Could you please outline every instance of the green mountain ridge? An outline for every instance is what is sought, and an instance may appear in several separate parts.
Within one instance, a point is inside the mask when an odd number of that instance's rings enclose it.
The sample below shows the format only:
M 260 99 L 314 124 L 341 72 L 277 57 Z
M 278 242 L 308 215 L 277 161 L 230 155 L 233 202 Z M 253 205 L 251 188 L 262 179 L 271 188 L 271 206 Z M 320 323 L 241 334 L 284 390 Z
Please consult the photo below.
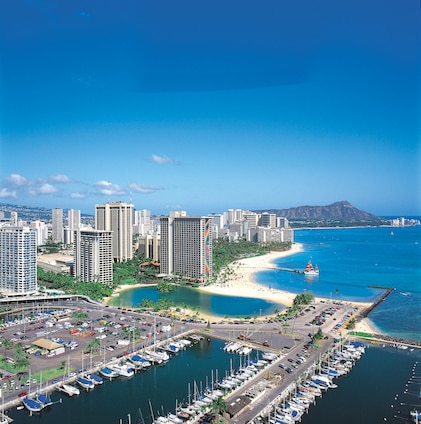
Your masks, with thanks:
M 274 214 L 279 217 L 285 217 L 290 220 L 309 221 L 322 221 L 331 220 L 340 221 L 376 223 L 385 221 L 385 219 L 361 210 L 351 205 L 351 203 L 347 201 L 340 201 L 324 206 L 310 206 L 310 205 L 295 207 L 287 209 L 267 209 L 259 211 L 255 210 L 254 212 L 259 213 L 266 212 Z

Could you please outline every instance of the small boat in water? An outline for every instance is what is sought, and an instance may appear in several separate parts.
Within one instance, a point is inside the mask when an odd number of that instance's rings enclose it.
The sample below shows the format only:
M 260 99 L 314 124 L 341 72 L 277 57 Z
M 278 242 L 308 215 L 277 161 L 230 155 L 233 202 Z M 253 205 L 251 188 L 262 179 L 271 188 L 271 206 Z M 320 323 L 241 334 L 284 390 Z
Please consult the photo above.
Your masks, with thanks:
M 415 410 L 411 410 L 410 413 L 411 418 L 414 423 L 418 423 L 421 422 L 421 411 L 414 409 Z
M 81 387 L 87 390 L 93 389 L 95 385 L 93 380 L 90 379 L 86 377 L 78 377 L 76 381 Z
M 53 403 L 51 399 L 47 394 L 37 393 L 36 396 L 36 400 L 44 406 L 42 407 L 46 407 L 52 405 Z
M 130 358 L 130 362 L 134 364 L 134 366 L 143 368 L 147 368 L 151 366 L 151 364 L 144 356 L 138 355 L 134 355 Z
M 318 276 L 319 274 L 319 269 L 317 265 L 316 264 L 314 268 L 311 261 L 312 260 L 309 260 L 304 270 L 304 274 L 307 275 L 314 276 Z
M 27 397 L 23 397 L 22 400 L 22 402 L 26 409 L 30 411 L 31 412 L 38 412 L 42 410 L 44 406 L 39 402 L 33 399 Z
M 113 371 L 115 371 L 119 375 L 125 377 L 130 377 L 134 375 L 134 370 L 126 363 L 117 363 L 119 364 L 110 365 L 109 368 Z
M 108 378 L 110 379 L 118 377 L 120 375 L 117 371 L 113 370 L 108 367 L 104 367 L 99 370 L 99 373 L 106 378 Z
M 58 389 L 61 391 L 65 393 L 70 396 L 77 395 L 81 394 L 80 393 L 80 390 L 76 387 L 70 384 L 64 384 Z
M 85 377 L 93 381 L 94 385 L 99 385 L 103 384 L 103 379 L 98 375 L 94 373 L 90 373 Z

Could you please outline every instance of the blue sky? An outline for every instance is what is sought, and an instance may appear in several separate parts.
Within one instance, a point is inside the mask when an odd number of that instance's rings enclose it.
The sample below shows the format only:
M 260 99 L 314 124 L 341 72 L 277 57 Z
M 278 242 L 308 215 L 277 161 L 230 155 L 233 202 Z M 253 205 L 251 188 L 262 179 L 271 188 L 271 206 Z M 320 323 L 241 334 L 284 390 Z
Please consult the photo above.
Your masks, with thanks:
M 154 214 L 166 214 L 172 210 L 186 210 L 189 215 L 203 215 L 232 208 L 253 209 L 286 208 L 304 205 L 324 205 L 346 199 L 359 208 L 378 215 L 421 215 L 420 82 L 420 3 L 414 0 L 357 0 L 352 2 L 297 0 L 230 1 L 54 0 L 17 0 L 0 2 L 0 203 L 79 209 L 92 215 L 96 203 L 130 199 L 130 190 L 135 208 L 151 210 Z

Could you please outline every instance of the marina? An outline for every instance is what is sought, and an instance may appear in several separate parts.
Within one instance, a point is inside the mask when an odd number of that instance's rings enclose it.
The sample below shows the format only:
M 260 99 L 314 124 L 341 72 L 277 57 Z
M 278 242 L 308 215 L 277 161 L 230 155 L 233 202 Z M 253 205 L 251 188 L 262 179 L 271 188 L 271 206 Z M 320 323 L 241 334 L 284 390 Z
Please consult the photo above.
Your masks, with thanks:
M 159 422 L 174 419 L 173 415 L 182 420 L 199 421 L 211 413 L 207 405 L 222 398 L 226 402 L 230 423 L 271 421 L 275 412 L 285 420 L 299 417 L 303 422 L 317 416 L 320 404 L 342 392 L 354 375 L 359 375 L 360 380 L 367 381 L 369 373 L 380 366 L 376 357 L 387 363 L 387 357 L 397 358 L 399 366 L 391 365 L 388 367 L 400 369 L 400 375 L 410 360 L 412 364 L 420 358 L 418 347 L 420 341 L 389 336 L 390 340 L 375 337 L 364 342 L 369 346 L 353 367 L 348 362 L 351 359 L 342 358 L 344 373 L 334 357 L 321 363 L 335 350 L 335 340 L 341 333 L 336 330 L 337 325 L 345 325 L 346 307 L 349 312 L 364 315 L 364 310 L 353 310 L 343 302 L 318 302 L 316 316 L 327 310 L 336 310 L 322 322 L 323 333 L 329 337 L 315 350 L 301 351 L 308 340 L 307 333 L 314 333 L 315 324 L 310 324 L 311 309 L 303 317 L 296 318 L 292 327 L 263 319 L 253 324 L 238 321 L 224 324 L 213 323 L 207 327 L 206 323 L 187 322 L 171 335 L 163 333 L 161 340 L 151 340 L 123 357 L 117 357 L 122 350 L 109 351 L 107 360 L 84 373 L 75 373 L 68 382 L 58 382 L 48 387 L 48 394 L 54 403 L 40 412 L 20 408 L 23 399 L 17 399 L 8 407 L 9 418 L 20 423 L 33 422 L 34 416 L 48 424 L 51 417 L 65 423 L 69 405 L 77 404 L 83 414 L 77 420 L 84 423 L 87 418 L 102 416 L 102 422 L 113 424 L 131 417 L 132 422 L 144 422 L 149 424 L 157 420 Z M 96 385 L 94 389 L 79 391 L 79 394 L 62 391 L 64 384 L 76 384 L 77 377 L 99 375 L 99 371 L 128 360 L 135 373 L 132 377 L 122 377 L 121 374 L 111 379 L 101 377 L 103 384 Z M 408 405 L 400 405 L 401 417 L 411 422 L 412 405 L 417 405 L 417 399 L 405 399 L 404 396 L 413 396 L 403 392 L 398 401 Z M 414 290 L 399 290 L 398 295 L 400 300 L 413 301 L 417 295 Z M 385 307 L 390 299 L 396 295 L 396 290 L 392 292 L 370 312 L 370 316 Z M 306 405 L 311 391 L 318 406 L 317 408 Z M 366 375 L 361 376 L 358 372 L 367 361 L 370 362 L 370 370 L 364 367 Z M 323 276 L 318 277 L 321 283 L 329 271 L 326 264 L 323 265 Z M 322 388 L 324 382 L 327 385 L 326 378 L 333 381 L 329 389 Z M 391 421 L 395 417 L 389 411 L 382 414 Z M 299 414 L 299 406 L 312 414 Z M 36 401 L 35 392 L 30 392 L 28 397 Z M 265 406 L 270 405 L 274 408 L 266 414 Z M 77 339 L 79 345 L 87 345 L 82 338 Z M 118 311 L 127 320 L 128 312 Z M 413 379 L 410 384 L 415 387 L 418 380 Z M 381 375 L 374 378 L 380 381 L 385 378 Z M 399 294 L 401 292 L 410 293 L 407 297 Z M 353 388 L 353 398 L 359 390 Z M 289 411 L 281 411 L 281 408 L 290 407 Z M 310 371 L 319 377 L 310 377 Z M 171 344 L 178 349 L 168 349 Z M 342 422 L 346 422 L 346 417 L 341 417 Z M 390 386 L 397 387 L 397 381 Z M 383 394 L 385 399 L 390 393 Z

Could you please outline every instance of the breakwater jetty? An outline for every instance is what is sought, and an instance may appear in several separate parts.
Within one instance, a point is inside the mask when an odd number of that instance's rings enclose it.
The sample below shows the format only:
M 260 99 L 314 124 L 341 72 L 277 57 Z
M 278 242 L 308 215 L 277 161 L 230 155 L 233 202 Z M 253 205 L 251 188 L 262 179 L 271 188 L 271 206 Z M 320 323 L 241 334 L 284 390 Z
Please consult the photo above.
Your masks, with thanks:
M 396 290 L 395 288 L 391 288 L 378 286 L 369 286 L 367 287 L 372 288 L 384 290 L 384 293 L 374 302 L 368 307 L 361 311 L 359 315 L 362 319 L 363 318 L 367 317 L 369 313 L 373 310 L 380 304 L 392 293 Z

